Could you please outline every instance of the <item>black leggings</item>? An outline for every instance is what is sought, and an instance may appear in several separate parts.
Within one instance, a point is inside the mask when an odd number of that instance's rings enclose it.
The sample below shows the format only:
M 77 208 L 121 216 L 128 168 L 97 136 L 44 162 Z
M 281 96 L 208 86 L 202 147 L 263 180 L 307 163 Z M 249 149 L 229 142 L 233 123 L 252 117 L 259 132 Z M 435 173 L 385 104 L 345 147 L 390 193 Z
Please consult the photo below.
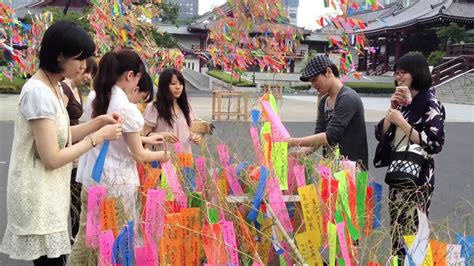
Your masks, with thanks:
M 71 220 L 72 234 L 72 238 L 74 239 L 78 233 L 81 207 L 81 201 L 80 196 L 81 194 L 82 184 L 76 182 L 76 176 L 77 168 L 73 168 L 72 171 L 71 176 L 70 191 L 71 195 L 70 214 Z
M 60 257 L 56 258 L 49 258 L 46 256 L 42 256 L 35 260 L 33 260 L 34 266 L 62 266 L 66 264 L 66 255 L 61 255 Z

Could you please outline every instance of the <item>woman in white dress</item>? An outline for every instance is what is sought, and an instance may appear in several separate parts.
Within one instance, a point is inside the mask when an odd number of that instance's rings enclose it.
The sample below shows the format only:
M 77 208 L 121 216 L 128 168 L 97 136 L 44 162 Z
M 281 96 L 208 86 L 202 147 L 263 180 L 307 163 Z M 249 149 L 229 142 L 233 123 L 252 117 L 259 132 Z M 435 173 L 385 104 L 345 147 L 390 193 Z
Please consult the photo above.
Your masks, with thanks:
M 81 28 L 72 22 L 58 21 L 50 27 L 43 36 L 39 57 L 39 70 L 27 81 L 22 89 L 19 102 L 17 106 L 12 150 L 9 169 L 7 191 L 7 227 L 0 247 L 0 251 L 7 254 L 13 259 L 33 261 L 34 265 L 63 265 L 67 254 L 71 251 L 68 229 L 68 219 L 70 199 L 70 174 L 73 160 L 105 140 L 117 140 L 121 135 L 121 116 L 114 114 L 103 115 L 83 124 L 70 127 L 67 111 L 62 100 L 63 92 L 58 82 L 65 78 L 73 79 L 84 71 L 86 59 L 92 55 L 95 50 L 95 45 L 90 36 Z

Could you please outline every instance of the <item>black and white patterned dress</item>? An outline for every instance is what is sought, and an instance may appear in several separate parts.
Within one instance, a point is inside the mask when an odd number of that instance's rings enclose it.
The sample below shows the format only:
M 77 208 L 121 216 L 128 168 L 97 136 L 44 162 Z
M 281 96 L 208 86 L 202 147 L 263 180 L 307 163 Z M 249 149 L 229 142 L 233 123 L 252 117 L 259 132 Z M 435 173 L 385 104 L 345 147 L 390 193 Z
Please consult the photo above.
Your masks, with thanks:
M 428 215 L 428 212 L 435 182 L 434 173 L 434 160 L 433 156 L 441 151 L 443 147 L 445 139 L 444 129 L 445 113 L 444 106 L 436 99 L 434 90 L 420 91 L 413 99 L 412 103 L 409 106 L 397 108 L 408 122 L 420 135 L 421 145 L 428 154 L 427 162 L 422 168 L 419 178 L 424 181 L 422 186 L 411 188 L 401 188 L 389 187 L 389 208 L 391 219 L 393 250 L 397 255 L 404 255 L 403 248 L 403 241 L 402 236 L 415 233 L 417 228 L 418 220 L 416 208 L 418 207 Z M 382 119 L 375 127 L 375 135 L 378 141 L 384 141 L 390 144 L 395 139 L 396 128 L 393 124 L 386 133 L 382 134 L 384 120 Z M 374 164 L 376 167 L 381 165 L 381 160 L 374 159 Z

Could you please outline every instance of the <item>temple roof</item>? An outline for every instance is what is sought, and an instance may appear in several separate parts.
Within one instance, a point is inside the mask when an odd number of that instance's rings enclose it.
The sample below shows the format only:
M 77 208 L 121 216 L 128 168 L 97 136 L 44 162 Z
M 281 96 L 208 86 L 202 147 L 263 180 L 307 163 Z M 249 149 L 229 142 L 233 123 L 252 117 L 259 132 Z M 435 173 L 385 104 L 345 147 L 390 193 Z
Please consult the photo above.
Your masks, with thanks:
M 423 23 L 441 19 L 443 18 L 454 19 L 462 19 L 462 20 L 474 22 L 474 2 L 470 1 L 463 1 L 465 2 L 450 0 L 419 0 L 407 7 L 403 7 L 399 4 L 388 7 L 386 12 L 380 11 L 370 12 L 365 14 L 358 14 L 353 17 L 362 19 L 368 23 L 367 28 L 363 31 L 367 34 L 408 27 L 419 23 Z

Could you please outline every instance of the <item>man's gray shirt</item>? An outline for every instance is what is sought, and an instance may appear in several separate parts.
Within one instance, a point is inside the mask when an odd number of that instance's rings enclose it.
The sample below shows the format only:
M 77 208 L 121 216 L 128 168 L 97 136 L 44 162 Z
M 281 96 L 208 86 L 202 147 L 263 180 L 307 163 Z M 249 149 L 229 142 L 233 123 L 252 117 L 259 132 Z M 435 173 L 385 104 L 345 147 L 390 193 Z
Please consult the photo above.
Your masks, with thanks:
M 315 134 L 327 132 L 326 133 L 329 146 L 339 145 L 340 149 L 340 154 L 353 161 L 362 161 L 365 168 L 368 168 L 368 151 L 364 112 L 363 104 L 359 95 L 351 88 L 343 86 L 337 95 L 333 110 L 326 108 L 327 95 L 322 97 L 318 109 L 318 117 L 316 123 Z

